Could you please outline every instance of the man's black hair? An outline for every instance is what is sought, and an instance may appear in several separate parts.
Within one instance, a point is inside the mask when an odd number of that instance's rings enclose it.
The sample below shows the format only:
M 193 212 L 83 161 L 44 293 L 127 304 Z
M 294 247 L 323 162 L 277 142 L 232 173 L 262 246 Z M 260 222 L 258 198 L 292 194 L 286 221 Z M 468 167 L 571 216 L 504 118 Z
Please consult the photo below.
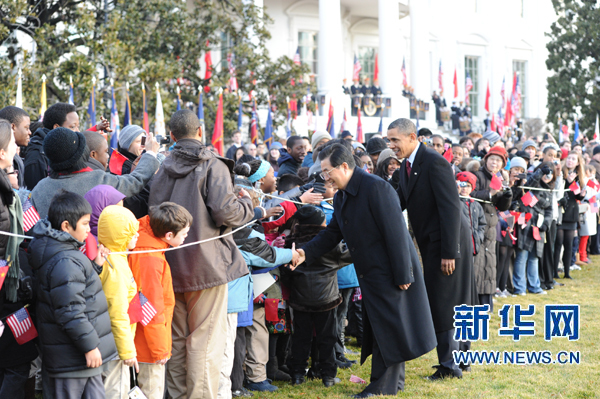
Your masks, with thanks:
M 184 138 L 192 138 L 196 136 L 198 129 L 201 125 L 199 120 L 195 113 L 188 109 L 176 111 L 172 116 L 169 125 L 171 132 L 177 141 Z
M 296 175 L 292 174 L 285 174 L 279 177 L 278 176 L 277 189 L 278 192 L 286 192 L 298 186 L 301 186 L 305 184 L 301 178 Z M 300 136 L 295 136 L 298 137 Z
M 445 141 L 444 137 L 439 134 L 437 134 L 429 136 L 432 138 L 430 139 L 437 138 L 438 138 L 442 140 L 443 141 Z
M 61 225 L 64 221 L 68 222 L 71 228 L 75 229 L 79 220 L 84 216 L 92 213 L 92 210 L 91 206 L 85 198 L 78 194 L 64 190 L 61 190 L 58 194 L 54 196 L 50 204 L 48 212 L 48 219 L 53 229 L 61 230 Z
M 57 103 L 52 105 L 45 111 L 43 121 L 44 128 L 52 130 L 56 124 L 59 128 L 65 123 L 67 114 L 74 112 L 76 113 L 77 111 L 75 106 L 67 103 Z
M 0 109 L 0 119 L 4 119 L 9 121 L 12 124 L 18 125 L 24 117 L 29 117 L 29 114 L 24 110 L 18 107 L 12 106 L 8 106 Z
M 352 152 L 345 147 L 344 145 L 340 144 L 337 144 L 324 148 L 323 148 L 319 154 L 319 159 L 322 161 L 328 157 L 333 168 L 342 165 L 345 161 L 351 170 L 355 168 L 356 164 Z
M 418 137 L 424 136 L 425 137 L 432 136 L 433 134 L 430 129 L 426 128 L 422 128 L 418 130 Z
M 287 139 L 286 146 L 291 150 L 297 142 L 301 141 L 304 139 L 300 136 L 296 136 L 291 136 Z
M 86 131 L 82 133 L 85 137 L 87 146 L 91 153 L 91 151 L 101 152 L 100 151 L 102 143 L 107 143 L 106 139 L 100 134 L 96 132 L 92 131 Z

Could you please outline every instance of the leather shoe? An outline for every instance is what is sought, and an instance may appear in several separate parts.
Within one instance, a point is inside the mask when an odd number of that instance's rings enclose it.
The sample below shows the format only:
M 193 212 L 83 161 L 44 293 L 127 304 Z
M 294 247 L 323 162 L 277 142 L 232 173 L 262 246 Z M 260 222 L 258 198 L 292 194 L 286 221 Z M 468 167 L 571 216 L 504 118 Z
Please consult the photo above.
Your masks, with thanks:
M 471 372 L 471 367 L 470 365 L 466 365 L 462 363 L 459 366 L 460 370 L 463 372 Z
M 456 370 L 451 369 L 443 366 L 442 366 L 437 369 L 437 371 L 432 375 L 425 378 L 429 380 L 434 381 L 441 380 L 445 378 L 462 378 L 462 372 L 460 369 Z
M 291 385 L 300 385 L 304 383 L 305 381 L 305 377 L 302 375 L 292 375 L 291 380 Z
M 331 387 L 341 382 L 341 381 L 339 378 L 335 377 L 323 377 L 323 379 L 322 380 L 325 387 Z
M 374 397 L 377 395 L 369 392 L 364 392 L 363 390 L 363 392 L 351 396 L 351 398 L 358 399 L 373 397 Z

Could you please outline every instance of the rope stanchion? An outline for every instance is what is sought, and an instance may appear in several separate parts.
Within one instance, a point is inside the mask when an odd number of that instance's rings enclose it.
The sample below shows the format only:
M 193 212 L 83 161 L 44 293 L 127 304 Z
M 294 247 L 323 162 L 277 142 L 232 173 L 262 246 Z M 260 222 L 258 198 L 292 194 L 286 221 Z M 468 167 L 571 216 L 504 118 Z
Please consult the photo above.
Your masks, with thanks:
M 494 204 L 492 202 L 483 200 L 477 198 L 466 196 L 460 196 L 459 194 L 459 198 L 474 200 L 478 202 L 486 203 L 490 204 Z

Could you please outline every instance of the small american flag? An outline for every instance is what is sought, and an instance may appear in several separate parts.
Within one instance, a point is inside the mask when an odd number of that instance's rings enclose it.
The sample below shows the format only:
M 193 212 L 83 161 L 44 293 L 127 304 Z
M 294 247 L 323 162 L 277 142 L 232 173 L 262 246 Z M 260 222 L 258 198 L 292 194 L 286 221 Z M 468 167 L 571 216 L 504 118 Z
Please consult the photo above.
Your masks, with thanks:
M 37 222 L 40 218 L 39 214 L 33 205 L 30 198 L 28 198 L 23 206 L 23 228 L 25 232 L 29 231 Z
M 156 309 L 153 306 L 148 300 L 142 293 L 143 292 L 139 292 L 139 296 L 143 317 L 141 321 L 142 325 L 146 326 L 153 318 L 157 313 Z
M 229 83 L 230 89 L 233 92 L 238 90 L 238 83 L 236 77 L 236 70 L 234 66 L 234 55 L 230 52 L 227 57 L 228 65 L 229 69 L 230 77 Z
M 465 92 L 465 96 L 466 104 L 468 104 L 470 103 L 469 98 L 469 93 L 472 89 L 473 87 L 473 83 L 469 73 L 467 71 L 466 73 L 466 79 Z
M 301 64 L 300 54 L 299 52 L 299 48 L 298 46 L 296 53 L 294 55 L 293 60 L 294 64 L 299 65 Z
M 14 335 L 16 340 L 18 344 L 22 345 L 38 336 L 37 331 L 34 326 L 28 312 L 25 308 L 21 308 L 21 309 L 9 316 L 6 321 Z
M 359 74 L 362 69 L 361 65 L 357 56 L 355 54 L 354 59 L 353 80 L 359 80 Z

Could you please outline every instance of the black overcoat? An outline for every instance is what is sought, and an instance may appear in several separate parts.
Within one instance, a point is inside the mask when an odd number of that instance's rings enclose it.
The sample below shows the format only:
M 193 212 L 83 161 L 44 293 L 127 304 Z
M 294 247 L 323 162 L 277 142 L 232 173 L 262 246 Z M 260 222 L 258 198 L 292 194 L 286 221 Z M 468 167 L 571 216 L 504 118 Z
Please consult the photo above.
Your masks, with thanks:
M 390 184 L 378 177 L 367 173 L 356 167 L 346 189 L 338 191 L 334 198 L 334 214 L 326 229 L 304 246 L 308 263 L 330 251 L 344 238 L 355 266 L 363 296 L 364 332 L 361 363 L 372 353 L 373 339 L 378 343 L 386 366 L 416 358 L 432 350 L 437 344 L 421 268 L 417 254 L 407 229 L 398 198 Z M 399 285 L 412 284 L 406 291 L 400 290 Z
M 400 185 L 398 191 L 403 209 L 407 209 L 408 215 L 423 261 L 424 276 L 431 310 L 436 332 L 448 331 L 454 328 L 454 306 L 465 304 L 469 305 L 474 304 L 475 293 L 473 269 L 473 247 L 469 222 L 462 218 L 462 207 L 450 163 L 435 151 L 421 144 L 413 162 L 410 180 L 407 175 L 405 159 L 397 172 Z M 455 271 L 450 275 L 443 275 L 441 268 L 441 259 L 455 259 Z

